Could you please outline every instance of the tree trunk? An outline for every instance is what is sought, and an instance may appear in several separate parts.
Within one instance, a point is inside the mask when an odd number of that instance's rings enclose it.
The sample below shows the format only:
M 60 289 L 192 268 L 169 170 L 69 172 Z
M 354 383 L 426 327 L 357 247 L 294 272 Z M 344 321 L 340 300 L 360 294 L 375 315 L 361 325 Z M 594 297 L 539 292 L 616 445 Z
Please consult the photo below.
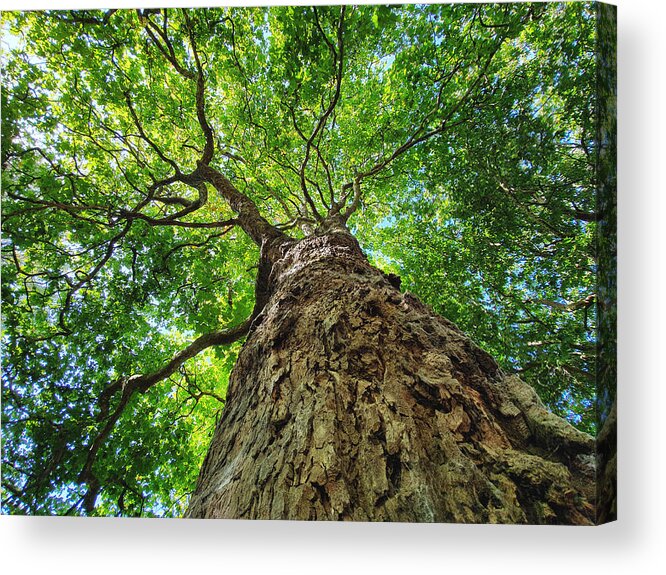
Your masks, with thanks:
M 371 266 L 350 234 L 340 229 L 283 246 L 283 256 L 274 263 L 268 283 L 269 297 L 262 314 L 255 321 L 231 377 L 226 407 L 218 425 L 189 505 L 188 517 L 325 520 L 591 524 L 594 519 L 594 440 L 545 410 L 533 390 L 516 377 L 503 375 L 496 362 L 450 322 L 438 316 L 409 293 L 400 293 L 396 279 Z

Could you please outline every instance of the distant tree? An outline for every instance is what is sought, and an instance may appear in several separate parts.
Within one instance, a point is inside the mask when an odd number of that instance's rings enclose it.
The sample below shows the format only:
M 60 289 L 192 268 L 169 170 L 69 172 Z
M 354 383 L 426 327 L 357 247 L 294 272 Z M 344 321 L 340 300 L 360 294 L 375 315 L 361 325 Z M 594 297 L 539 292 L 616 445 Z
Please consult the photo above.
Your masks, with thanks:
M 595 93 L 597 20 L 593 3 L 361 6 L 18 12 L 5 13 L 2 100 L 3 277 L 3 511 L 7 513 L 193 516 L 488 522 L 588 523 L 594 521 L 594 464 L 596 328 L 595 173 L 598 155 Z

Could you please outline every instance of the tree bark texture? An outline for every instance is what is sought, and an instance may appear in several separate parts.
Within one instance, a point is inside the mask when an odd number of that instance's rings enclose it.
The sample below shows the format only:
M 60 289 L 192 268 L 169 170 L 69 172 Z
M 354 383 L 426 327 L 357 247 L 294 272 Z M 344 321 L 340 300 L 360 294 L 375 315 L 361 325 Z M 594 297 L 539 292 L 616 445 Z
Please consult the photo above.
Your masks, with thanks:
M 370 265 L 353 237 L 340 228 L 282 246 L 282 255 L 273 265 L 268 284 L 269 300 L 250 331 L 231 376 L 226 407 L 216 430 L 187 513 L 190 518 L 225 518 L 433 522 L 591 524 L 594 520 L 594 440 L 546 410 L 532 389 L 516 377 L 504 375 L 494 360 L 456 327 L 409 294 L 399 292 L 393 279 Z

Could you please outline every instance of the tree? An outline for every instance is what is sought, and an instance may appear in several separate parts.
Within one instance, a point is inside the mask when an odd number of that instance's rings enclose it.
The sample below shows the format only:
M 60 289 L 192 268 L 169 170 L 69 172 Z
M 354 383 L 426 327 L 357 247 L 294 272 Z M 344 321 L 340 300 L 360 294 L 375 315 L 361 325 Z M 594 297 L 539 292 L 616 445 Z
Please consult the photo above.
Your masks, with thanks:
M 3 509 L 10 513 L 218 516 L 380 520 L 590 523 L 594 516 L 594 433 L 595 297 L 595 55 L 595 8 L 582 4 L 554 4 L 298 7 L 7 13 L 4 26 L 10 31 L 3 85 L 3 299 L 5 306 L 3 410 Z

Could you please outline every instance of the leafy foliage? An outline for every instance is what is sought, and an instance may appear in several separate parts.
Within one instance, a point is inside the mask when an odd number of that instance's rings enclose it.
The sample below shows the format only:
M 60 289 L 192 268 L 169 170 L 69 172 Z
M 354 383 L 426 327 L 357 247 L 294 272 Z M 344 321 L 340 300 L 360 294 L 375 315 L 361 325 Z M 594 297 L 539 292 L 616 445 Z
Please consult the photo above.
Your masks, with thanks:
M 2 98 L 3 278 L 3 512 L 40 514 L 181 515 L 221 408 L 239 343 L 205 348 L 152 386 L 130 394 L 94 459 L 97 506 L 87 508 L 83 470 L 109 416 L 100 399 L 115 383 L 136 374 L 154 373 L 198 336 L 241 324 L 253 311 L 259 246 L 236 203 L 249 198 L 273 227 L 298 237 L 311 232 L 327 217 L 342 212 L 371 258 L 383 269 L 401 274 L 405 286 L 472 335 L 510 371 L 521 373 L 550 407 L 585 430 L 594 431 L 595 333 L 595 17 L 590 4 L 543 4 L 234 8 L 216 9 L 5 13 Z M 211 193 L 198 175 L 202 164 L 212 165 L 232 183 L 237 194 Z

